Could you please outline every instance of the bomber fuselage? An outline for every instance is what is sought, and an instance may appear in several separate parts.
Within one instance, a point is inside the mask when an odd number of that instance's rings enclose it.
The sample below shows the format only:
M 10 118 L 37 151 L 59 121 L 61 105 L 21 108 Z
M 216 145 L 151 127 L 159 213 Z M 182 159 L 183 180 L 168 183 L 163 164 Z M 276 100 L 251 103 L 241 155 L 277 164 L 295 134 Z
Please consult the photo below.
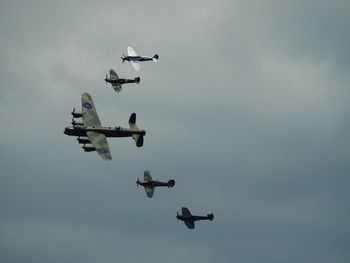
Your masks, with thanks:
M 147 131 L 141 130 L 137 131 L 129 129 L 127 129 L 119 127 L 87 127 L 81 126 L 79 127 L 66 127 L 64 131 L 64 134 L 71 136 L 85 136 L 86 138 L 88 131 L 100 133 L 106 136 L 107 137 L 130 137 L 133 135 L 145 135 Z

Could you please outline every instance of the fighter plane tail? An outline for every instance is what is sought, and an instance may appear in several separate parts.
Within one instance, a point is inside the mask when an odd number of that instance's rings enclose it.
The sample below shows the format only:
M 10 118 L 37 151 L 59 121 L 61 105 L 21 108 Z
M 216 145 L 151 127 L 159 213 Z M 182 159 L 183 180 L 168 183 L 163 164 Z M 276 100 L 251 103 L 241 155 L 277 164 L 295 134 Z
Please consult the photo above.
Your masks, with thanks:
M 140 77 L 135 77 L 137 78 L 134 78 L 135 83 L 139 84 L 140 80 Z
M 214 214 L 212 213 L 210 214 L 207 215 L 207 216 L 210 221 L 212 221 L 214 218 Z
M 175 180 L 170 180 L 169 179 L 168 184 L 169 189 L 170 187 L 174 187 L 175 183 Z
M 152 58 L 154 62 L 158 62 L 159 56 L 160 55 L 156 54 L 155 55 L 154 54 Z

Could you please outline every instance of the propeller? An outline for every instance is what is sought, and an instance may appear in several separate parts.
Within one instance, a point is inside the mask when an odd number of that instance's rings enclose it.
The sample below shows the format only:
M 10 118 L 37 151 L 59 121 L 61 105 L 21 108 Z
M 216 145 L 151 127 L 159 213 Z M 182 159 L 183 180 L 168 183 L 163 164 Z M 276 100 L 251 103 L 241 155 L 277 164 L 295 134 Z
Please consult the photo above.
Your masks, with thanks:
M 72 118 L 71 124 L 74 126 L 76 123 L 76 122 L 74 118 Z
M 75 112 L 75 107 L 74 107 L 72 112 L 71 113 L 73 116 Z
M 122 62 L 123 63 L 124 63 L 125 57 L 124 52 L 122 58 L 121 56 Z
M 140 181 L 138 177 L 137 179 L 137 183 L 136 181 L 137 187 L 139 187 L 139 183 Z
M 179 219 L 178 218 L 179 214 L 177 210 L 177 217 L 176 218 L 178 223 Z
M 105 80 L 106 84 L 108 84 L 107 79 L 108 81 L 108 75 L 106 73 L 106 77 Z

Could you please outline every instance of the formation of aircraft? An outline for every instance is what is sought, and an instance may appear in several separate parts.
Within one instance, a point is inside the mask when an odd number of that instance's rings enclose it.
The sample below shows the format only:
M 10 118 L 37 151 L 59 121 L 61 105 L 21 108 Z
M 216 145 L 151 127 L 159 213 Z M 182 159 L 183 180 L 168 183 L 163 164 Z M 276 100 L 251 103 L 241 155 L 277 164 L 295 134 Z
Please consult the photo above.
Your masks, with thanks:
M 141 185 L 142 186 L 145 188 L 146 195 L 150 198 L 152 198 L 154 193 L 154 189 L 157 187 L 167 187 L 169 188 L 174 187 L 175 183 L 176 182 L 172 179 L 167 182 L 154 181 L 151 176 L 150 172 L 147 170 L 145 170 L 144 173 L 144 181 L 140 181 L 139 178 L 138 178 L 136 182 L 137 186 Z
M 116 72 L 112 69 L 110 69 L 110 75 L 109 79 L 107 73 L 105 79 L 106 84 L 108 83 L 112 84 L 112 86 L 116 92 L 120 92 L 122 88 L 122 85 L 128 83 L 134 83 L 139 84 L 140 80 L 140 77 L 136 77 L 133 79 L 129 79 L 119 78 L 119 77 Z
M 190 229 L 194 229 L 195 227 L 195 221 L 205 220 L 209 220 L 212 221 L 214 217 L 214 215 L 213 213 L 209 214 L 206 215 L 208 216 L 202 216 L 192 215 L 188 208 L 184 207 L 183 206 L 181 210 L 182 214 L 180 215 L 177 211 L 177 216 L 175 217 L 179 220 L 184 221 L 185 225 Z
M 113 127 L 103 127 L 99 119 L 98 115 L 91 97 L 88 93 L 83 93 L 81 97 L 82 108 L 81 112 L 76 112 L 75 107 L 71 113 L 72 117 L 72 126 L 65 127 L 64 134 L 71 136 L 76 136 L 79 144 L 81 144 L 85 152 L 90 152 L 95 151 L 105 160 L 112 160 L 112 158 L 106 137 L 132 137 L 136 143 L 136 147 L 142 147 L 144 142 L 144 138 L 146 131 L 139 129 L 136 123 L 136 114 L 132 113 L 129 119 L 129 128 Z M 152 198 L 156 187 L 164 187 L 173 188 L 176 181 L 172 179 L 167 182 L 157 181 L 153 180 L 149 170 L 145 170 L 143 181 L 137 179 L 136 184 L 144 187 L 147 197 Z M 182 207 L 182 214 L 177 213 L 176 218 L 184 222 L 189 229 L 195 229 L 195 221 L 206 220 L 212 221 L 214 217 L 212 213 L 205 216 L 192 215 L 188 208 Z M 159 56 L 156 54 L 151 57 L 138 56 L 134 50 L 129 45 L 128 50 L 128 56 L 123 55 L 121 58 L 123 63 L 128 60 L 135 70 L 140 70 L 140 64 L 137 62 L 150 61 L 158 62 Z M 105 82 L 110 83 L 116 92 L 120 92 L 123 84 L 130 83 L 140 84 L 140 76 L 133 79 L 121 79 L 114 70 L 110 68 L 110 76 L 106 75 Z M 79 117 L 82 121 L 76 121 Z
M 154 54 L 152 57 L 142 56 L 138 56 L 133 48 L 129 46 L 127 49 L 128 54 L 126 57 L 123 53 L 123 56 L 121 57 L 123 64 L 125 61 L 129 61 L 134 69 L 137 71 L 140 70 L 141 67 L 139 63 L 137 62 L 151 61 L 158 62 L 159 57 L 158 54 Z
M 78 113 L 73 110 L 72 114 L 73 118 L 82 118 L 82 122 L 77 122 L 73 119 L 71 127 L 65 127 L 64 134 L 71 136 L 77 136 L 79 143 L 83 144 L 83 148 L 86 152 L 97 151 L 102 158 L 106 160 L 111 160 L 112 158 L 106 138 L 107 137 L 132 137 L 135 141 L 137 147 L 142 147 L 144 141 L 145 131 L 138 128 L 136 124 L 136 114 L 132 113 L 129 119 L 129 124 L 130 128 L 112 127 L 102 127 L 93 102 L 91 96 L 87 93 L 82 93 L 82 112 Z

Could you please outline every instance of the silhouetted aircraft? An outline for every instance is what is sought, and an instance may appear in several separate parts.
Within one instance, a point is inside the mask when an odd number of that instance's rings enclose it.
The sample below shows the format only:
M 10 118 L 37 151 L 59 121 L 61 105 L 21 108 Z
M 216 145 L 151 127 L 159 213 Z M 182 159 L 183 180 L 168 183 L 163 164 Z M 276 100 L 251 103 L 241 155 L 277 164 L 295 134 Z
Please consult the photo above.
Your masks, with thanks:
M 144 181 L 140 181 L 138 177 L 136 184 L 138 185 L 136 186 L 140 185 L 144 186 L 146 193 L 149 198 L 152 198 L 154 193 L 154 188 L 157 187 L 167 187 L 169 188 L 174 186 L 175 185 L 175 181 L 174 180 L 170 180 L 167 182 L 153 181 L 150 172 L 147 170 L 145 170 L 144 173 Z
M 139 84 L 140 80 L 140 77 L 137 77 L 133 79 L 127 79 L 119 78 L 116 72 L 112 69 L 110 69 L 110 77 L 108 78 L 107 74 L 105 80 L 107 85 L 107 83 L 111 83 L 115 91 L 119 93 L 121 91 L 122 87 L 123 84 L 130 83 L 135 83 Z
M 72 127 L 65 127 L 64 134 L 71 136 L 78 136 L 77 140 L 81 144 L 83 144 L 83 148 L 86 152 L 97 151 L 102 158 L 106 160 L 112 160 L 106 137 L 131 137 L 135 140 L 137 147 L 142 147 L 144 140 L 143 138 L 146 133 L 144 130 L 140 130 L 136 124 L 136 114 L 132 113 L 129 119 L 129 123 L 130 129 L 118 127 L 102 127 L 93 102 L 91 96 L 87 93 L 82 93 L 82 113 L 77 113 L 73 108 L 72 116 L 75 118 L 82 118 L 82 122 L 76 122 L 75 119 L 72 120 Z
M 189 208 L 183 207 L 182 208 L 182 213 L 180 216 L 177 211 L 177 216 L 175 217 L 179 220 L 184 221 L 184 222 L 189 229 L 194 229 L 195 227 L 195 221 L 204 220 L 208 220 L 212 221 L 214 217 L 214 214 L 207 214 L 207 216 L 200 216 L 192 215 L 188 209 Z
M 160 57 L 156 54 L 151 57 L 142 56 L 138 56 L 132 47 L 129 46 L 127 49 L 128 53 L 128 56 L 123 55 L 121 58 L 123 63 L 126 61 L 132 62 L 131 63 L 132 67 L 137 71 L 140 70 L 140 65 L 138 62 L 148 61 L 152 61 L 157 62 L 159 58 Z

